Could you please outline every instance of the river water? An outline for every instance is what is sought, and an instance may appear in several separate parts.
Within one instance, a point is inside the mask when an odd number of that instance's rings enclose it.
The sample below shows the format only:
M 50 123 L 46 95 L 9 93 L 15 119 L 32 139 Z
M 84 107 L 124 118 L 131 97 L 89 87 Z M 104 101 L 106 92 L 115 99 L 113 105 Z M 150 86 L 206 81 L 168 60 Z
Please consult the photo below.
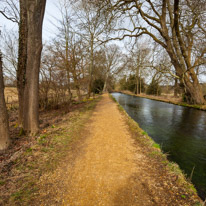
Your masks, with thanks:
M 168 159 L 177 163 L 184 172 L 185 172 L 189 178 L 193 169 L 194 171 L 192 181 L 198 191 L 200 197 L 204 199 L 206 196 L 206 112 L 195 109 L 171 104 L 152 100 L 119 93 L 112 93 L 112 95 L 117 101 L 135 121 L 139 124 L 141 128 L 147 132 L 150 137 L 152 137 L 155 142 L 159 143 L 161 147 L 164 152 L 169 153 Z

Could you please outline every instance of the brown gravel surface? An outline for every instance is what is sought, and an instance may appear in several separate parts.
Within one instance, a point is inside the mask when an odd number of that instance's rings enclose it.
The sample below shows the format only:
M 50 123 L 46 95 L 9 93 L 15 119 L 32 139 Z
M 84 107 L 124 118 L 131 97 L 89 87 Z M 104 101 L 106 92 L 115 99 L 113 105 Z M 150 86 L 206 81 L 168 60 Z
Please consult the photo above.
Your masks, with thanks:
M 134 141 L 131 137 L 126 127 L 122 116 L 118 110 L 116 105 L 106 94 L 97 107 L 92 118 L 92 123 L 88 125 L 90 133 L 89 137 L 86 142 L 85 154 L 77 159 L 72 176 L 70 180 L 70 189 L 68 192 L 68 196 L 65 201 L 65 205 L 108 205 L 132 205 L 132 201 L 136 199 L 138 200 L 136 205 L 151 205 L 150 196 L 144 192 L 143 188 L 139 187 L 138 193 L 130 182 L 131 177 L 139 171 L 139 167 L 135 162 L 144 161 L 144 157 L 140 154 L 136 153 L 137 148 L 134 145 Z M 127 186 L 131 186 L 129 190 Z
M 39 197 L 41 200 L 39 205 L 89 206 L 174 206 L 186 206 L 194 205 L 195 198 L 191 199 L 190 195 L 185 194 L 183 189 L 178 188 L 176 181 L 172 176 L 168 176 L 168 172 L 166 168 L 154 162 L 146 154 L 145 149 L 134 139 L 125 121 L 125 117 L 118 109 L 117 104 L 112 101 L 106 93 L 98 104 L 90 120 L 85 126 L 83 133 L 84 141 L 79 142 L 79 146 L 75 147 L 67 163 L 66 159 L 62 166 L 52 174 L 47 174 L 47 177 L 43 176 L 41 179 L 42 185 L 47 184 L 47 188 L 43 187 Z M 47 193 L 43 198 L 41 196 L 44 192 Z M 184 194 L 184 199 L 180 196 Z

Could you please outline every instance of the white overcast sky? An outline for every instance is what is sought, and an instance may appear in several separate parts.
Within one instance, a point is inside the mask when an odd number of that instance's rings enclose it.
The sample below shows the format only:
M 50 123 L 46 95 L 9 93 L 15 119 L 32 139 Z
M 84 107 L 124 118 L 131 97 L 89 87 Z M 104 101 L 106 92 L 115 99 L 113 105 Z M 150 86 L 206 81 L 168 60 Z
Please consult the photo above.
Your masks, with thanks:
M 52 24 L 51 22 L 55 23 L 55 19 L 53 17 L 54 15 L 57 19 L 58 18 L 60 14 L 57 7 L 58 1 L 56 0 L 47 0 L 45 15 L 44 19 L 43 30 L 43 38 L 44 40 L 48 40 L 49 38 L 55 34 L 55 28 Z M 0 14 L 0 26 L 1 30 L 5 28 L 8 30 L 12 29 L 18 31 L 18 26 L 14 23 L 8 20 Z

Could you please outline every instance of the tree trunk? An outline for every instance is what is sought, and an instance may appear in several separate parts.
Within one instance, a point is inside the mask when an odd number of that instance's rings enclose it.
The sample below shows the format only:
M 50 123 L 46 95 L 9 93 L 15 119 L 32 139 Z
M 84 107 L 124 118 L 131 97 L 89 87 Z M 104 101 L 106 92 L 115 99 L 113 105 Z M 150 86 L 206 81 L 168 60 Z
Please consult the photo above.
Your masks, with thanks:
M 139 66 L 137 66 L 136 71 L 136 94 L 140 94 L 140 86 L 139 88 L 140 84 L 140 80 L 139 71 Z
M 75 66 L 74 66 L 72 74 L 73 74 L 74 85 L 75 85 L 77 95 L 78 99 L 78 101 L 81 101 L 82 99 L 81 95 L 80 88 L 78 81 L 77 74 L 76 75 L 76 70 Z
M 182 71 L 186 71 L 183 68 L 185 64 L 187 72 L 182 76 L 183 84 L 185 88 L 185 94 L 186 100 L 188 103 L 197 104 L 205 104 L 205 103 L 202 91 L 197 75 L 192 68 L 191 61 L 191 54 L 192 53 L 188 52 L 192 50 L 185 46 L 184 38 L 182 38 L 180 28 L 181 28 L 179 24 L 180 16 L 179 5 L 180 1 L 178 0 L 174 0 L 174 27 L 176 35 L 177 41 L 178 39 L 179 48 L 181 52 L 182 57 L 184 57 L 184 63 L 180 66 L 182 67 Z M 192 48 L 193 45 L 191 43 L 190 47 Z
M 142 87 L 141 78 L 140 76 L 139 85 L 139 94 L 141 94 Z
M 19 42 L 18 57 L 17 76 L 17 87 L 18 93 L 19 109 L 18 120 L 19 126 L 21 126 L 22 128 L 23 122 L 23 114 L 24 102 L 24 98 L 25 78 L 26 73 L 27 53 L 27 35 L 28 31 L 27 24 L 27 13 L 26 6 L 24 0 L 20 0 L 20 15 L 19 34 Z
M 90 97 L 92 90 L 93 76 L 94 61 L 94 46 L 93 37 L 92 37 L 90 48 L 91 49 L 90 54 L 90 61 L 89 74 L 89 78 L 88 93 L 88 98 Z
M 67 77 L 68 91 L 69 103 L 71 103 L 72 99 L 71 85 L 70 82 L 70 73 L 69 58 L 69 41 L 67 36 L 65 36 L 65 42 L 66 40 L 65 45 L 66 46 L 65 49 L 66 49 L 65 54 L 66 55 L 65 60 L 65 64 L 67 73 Z
M 139 78 L 140 77 L 136 76 L 136 89 L 135 94 L 139 94 Z
M 82 99 L 79 85 L 77 84 L 75 85 L 78 98 L 78 101 L 81 101 Z
M 6 105 L 5 103 L 4 90 L 3 74 L 2 67 L 2 57 L 0 52 L 0 151 L 3 150 L 7 149 L 10 143 L 9 132 L 9 128 L 8 117 Z
M 39 130 L 39 75 L 40 63 L 42 47 L 42 27 L 45 8 L 46 0 L 25 0 L 27 11 L 28 36 L 27 47 L 27 62 L 26 81 L 24 95 L 24 130 L 34 136 Z
M 178 79 L 176 77 L 175 79 L 174 92 L 174 97 L 178 97 Z
M 191 73 L 189 77 L 189 75 L 184 77 L 185 94 L 185 98 L 188 103 L 201 105 L 205 104 L 204 95 L 203 97 L 202 89 L 199 83 L 197 76 L 192 73 Z M 191 76 L 192 82 L 190 79 Z
M 67 79 L 68 91 L 69 103 L 71 103 L 72 99 L 71 85 L 70 82 L 70 73 L 68 69 L 67 70 Z
M 106 74 L 104 85 L 103 90 L 104 93 L 108 92 L 107 91 L 107 83 L 109 75 L 109 71 L 107 71 Z

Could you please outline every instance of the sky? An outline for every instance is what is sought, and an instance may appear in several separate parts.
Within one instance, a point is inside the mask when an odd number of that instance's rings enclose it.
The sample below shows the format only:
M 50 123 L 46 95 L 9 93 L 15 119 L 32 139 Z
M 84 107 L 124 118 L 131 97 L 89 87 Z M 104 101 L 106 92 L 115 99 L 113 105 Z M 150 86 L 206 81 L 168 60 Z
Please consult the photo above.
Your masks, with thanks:
M 43 39 L 44 41 L 48 40 L 55 35 L 56 29 L 55 31 L 55 27 L 51 22 L 55 23 L 56 21 L 54 17 L 54 15 L 57 19 L 60 15 L 60 14 L 58 10 L 57 5 L 58 1 L 56 0 L 47 0 L 45 14 L 44 18 L 43 31 Z M 12 22 L 8 20 L 2 15 L 0 13 L 0 28 L 1 30 L 5 28 L 8 30 L 12 29 L 18 31 L 18 27 L 17 24 Z

